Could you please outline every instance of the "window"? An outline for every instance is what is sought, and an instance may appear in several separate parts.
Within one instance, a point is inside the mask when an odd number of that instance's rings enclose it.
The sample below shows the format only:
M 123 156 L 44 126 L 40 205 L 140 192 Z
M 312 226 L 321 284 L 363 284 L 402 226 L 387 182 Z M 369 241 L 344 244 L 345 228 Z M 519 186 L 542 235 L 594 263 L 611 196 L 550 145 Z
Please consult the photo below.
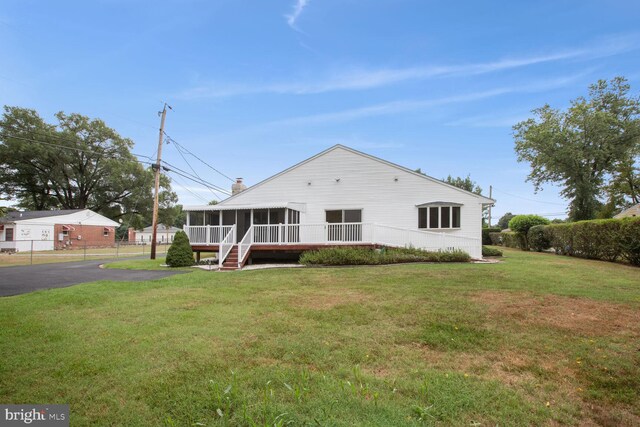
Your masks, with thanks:
M 358 241 L 362 241 L 362 225 L 360 224 L 362 221 L 362 209 L 354 209 L 350 210 L 326 210 L 326 222 L 330 224 L 327 229 L 328 235 L 327 237 L 329 241 L 343 241 L 347 242 Z
M 454 206 L 453 208 L 452 206 L 452 228 L 460 228 L 461 218 L 460 209 L 462 209 L 458 206 Z
M 358 223 L 362 222 L 362 212 L 361 208 L 356 210 L 326 210 L 326 223 Z
M 6 228 L 5 231 L 5 241 L 13 241 L 14 239 L 14 229 L 12 228 Z
M 418 229 L 456 229 L 461 227 L 461 206 L 431 206 L 429 207 L 421 207 L 418 211 Z
M 257 209 L 253 211 L 253 224 L 260 225 L 264 225 L 269 223 L 269 220 L 268 209 Z
M 340 210 L 334 210 L 330 211 L 326 211 L 326 222 L 329 223 L 341 223 L 342 221 L 342 211 Z
M 103 236 L 108 238 L 109 234 L 110 229 L 106 227 L 104 227 L 103 230 Z

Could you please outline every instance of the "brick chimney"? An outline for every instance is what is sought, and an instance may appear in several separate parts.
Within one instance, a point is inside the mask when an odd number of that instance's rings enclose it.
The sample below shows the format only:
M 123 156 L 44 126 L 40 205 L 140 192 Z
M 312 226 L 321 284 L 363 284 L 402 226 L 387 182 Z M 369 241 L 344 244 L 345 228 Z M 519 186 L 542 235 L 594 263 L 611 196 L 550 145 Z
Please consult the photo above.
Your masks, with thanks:
M 134 228 L 133 227 L 129 227 L 131 228 L 128 228 L 128 241 L 131 242 L 135 242 L 136 238 L 136 232 Z
M 233 184 L 232 185 L 232 196 L 237 194 L 243 191 L 247 188 L 243 183 L 243 178 L 237 178 L 235 183 Z

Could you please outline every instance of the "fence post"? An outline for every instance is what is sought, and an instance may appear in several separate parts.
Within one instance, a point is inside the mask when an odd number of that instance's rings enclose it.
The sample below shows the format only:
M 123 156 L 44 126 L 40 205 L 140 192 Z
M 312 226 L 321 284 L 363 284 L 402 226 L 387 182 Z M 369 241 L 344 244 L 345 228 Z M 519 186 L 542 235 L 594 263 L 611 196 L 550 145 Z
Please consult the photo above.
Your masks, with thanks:
M 33 251 L 34 249 L 33 240 L 31 240 L 31 245 L 30 260 L 30 264 L 33 265 Z

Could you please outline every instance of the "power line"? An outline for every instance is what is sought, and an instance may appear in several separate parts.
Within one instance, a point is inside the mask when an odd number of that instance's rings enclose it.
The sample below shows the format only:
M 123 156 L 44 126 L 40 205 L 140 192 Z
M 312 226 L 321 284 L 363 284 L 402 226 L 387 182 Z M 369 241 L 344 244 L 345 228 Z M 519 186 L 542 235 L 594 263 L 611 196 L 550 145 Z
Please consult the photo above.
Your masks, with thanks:
M 181 147 L 177 144 L 173 144 L 175 145 L 178 152 L 183 159 L 184 160 L 195 175 L 195 176 L 201 180 L 203 180 L 191 165 L 186 158 L 182 152 Z M 213 190 L 209 189 L 210 192 L 219 200 L 221 200 L 219 196 Z
M 81 152 L 103 156 L 110 154 L 106 151 L 104 152 L 100 152 L 77 147 L 69 146 L 65 145 L 57 144 L 50 142 L 38 140 L 17 135 L 9 134 L 2 132 L 0 136 L 37 143 L 58 148 L 71 150 Z M 77 144 L 79 141 L 75 141 L 57 137 L 53 137 L 49 135 L 40 134 L 39 136 L 53 140 L 57 141 L 66 142 Z M 141 157 L 146 158 L 153 160 L 153 158 L 149 156 L 133 153 L 131 151 L 131 154 L 137 157 Z M 37 135 L 38 135 L 38 132 L 32 132 Z
M 525 200 L 543 204 L 557 205 L 560 206 L 567 206 L 564 203 L 550 202 L 538 200 L 533 199 L 524 197 L 522 196 L 516 195 L 499 190 L 494 187 L 493 190 L 506 195 L 513 197 L 519 198 Z
M 200 157 L 194 154 L 175 140 L 172 137 L 165 133 L 168 139 L 189 154 L 214 171 L 232 182 L 235 182 L 235 180 L 231 178 L 200 158 Z
M 187 186 L 183 185 L 175 176 L 173 177 L 177 185 L 184 189 L 185 190 L 190 193 L 195 197 L 201 200 L 206 203 L 208 203 L 208 200 L 192 191 L 187 187 Z
M 161 161 L 168 166 L 170 167 L 168 168 L 164 166 L 162 167 L 169 172 L 171 167 L 174 171 L 179 171 L 180 175 L 195 182 L 208 187 L 221 193 L 226 195 L 230 195 L 230 192 L 218 186 L 193 175 L 174 165 L 173 165 L 165 160 Z

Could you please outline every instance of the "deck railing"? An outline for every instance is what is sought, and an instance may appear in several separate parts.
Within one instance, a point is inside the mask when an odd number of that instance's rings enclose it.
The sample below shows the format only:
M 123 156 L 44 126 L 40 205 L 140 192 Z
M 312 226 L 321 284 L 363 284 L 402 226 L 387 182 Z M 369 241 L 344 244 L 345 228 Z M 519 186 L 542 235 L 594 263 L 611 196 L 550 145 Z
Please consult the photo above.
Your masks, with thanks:
M 224 237 L 220 243 L 218 261 L 220 269 L 224 261 L 231 251 L 233 247 L 236 243 L 236 227 L 234 224 Z
M 250 227 L 243 238 L 238 245 L 238 268 L 241 268 L 245 258 L 249 252 L 251 246 L 253 242 L 253 238 L 254 228 Z
M 239 248 L 239 263 L 247 253 L 250 246 L 255 245 L 283 245 L 306 244 L 332 245 L 362 243 L 367 244 L 375 244 L 398 247 L 414 247 L 432 251 L 445 250 L 462 250 L 468 253 L 474 258 L 481 258 L 481 246 L 479 237 L 464 235 L 458 233 L 415 230 L 385 225 L 366 223 L 323 223 L 319 224 L 302 224 L 252 225 L 242 238 Z M 237 242 L 235 234 L 235 226 L 185 226 L 184 229 L 187 233 L 192 245 L 204 245 L 219 244 L 223 241 L 224 249 L 230 252 L 229 243 Z M 229 233 L 233 227 L 234 233 L 232 241 Z

